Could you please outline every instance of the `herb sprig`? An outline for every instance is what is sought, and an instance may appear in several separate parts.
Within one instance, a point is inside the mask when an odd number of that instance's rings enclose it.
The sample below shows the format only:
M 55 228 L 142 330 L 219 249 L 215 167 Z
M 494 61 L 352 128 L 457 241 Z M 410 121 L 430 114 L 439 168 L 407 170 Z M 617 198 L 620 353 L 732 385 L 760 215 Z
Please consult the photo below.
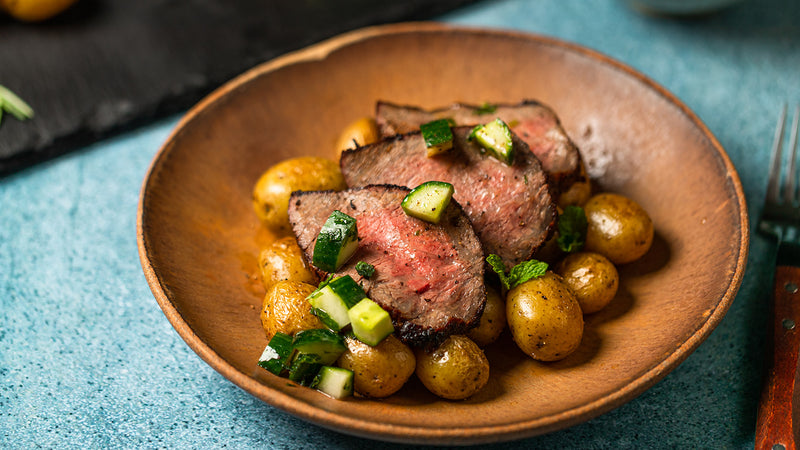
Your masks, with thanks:
M 562 251 L 569 253 L 581 250 L 585 244 L 585 240 L 588 224 L 583 208 L 576 206 L 567 206 L 558 219 L 558 233 L 557 244 Z
M 505 266 L 499 255 L 491 254 L 485 259 L 497 274 L 504 288 L 508 291 L 521 284 L 532 279 L 540 277 L 544 275 L 548 268 L 548 264 L 544 262 L 533 259 L 515 265 L 506 275 Z
M 0 122 L 2 122 L 2 117 L 4 112 L 8 113 L 15 117 L 16 119 L 21 121 L 32 118 L 34 114 L 33 110 L 30 106 L 14 93 L 10 90 L 1 85 L 0 86 Z

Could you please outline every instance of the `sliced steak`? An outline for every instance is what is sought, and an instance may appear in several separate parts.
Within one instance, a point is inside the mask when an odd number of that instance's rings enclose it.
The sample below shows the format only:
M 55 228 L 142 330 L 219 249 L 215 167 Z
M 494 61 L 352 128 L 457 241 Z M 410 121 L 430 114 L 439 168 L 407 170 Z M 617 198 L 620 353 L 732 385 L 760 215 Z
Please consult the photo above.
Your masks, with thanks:
M 389 312 L 392 317 L 398 338 L 411 345 L 436 344 L 452 334 L 462 334 L 477 324 L 485 304 L 484 271 L 483 254 L 480 243 L 461 207 L 452 201 L 439 224 L 435 225 L 406 215 L 400 205 L 409 190 L 403 187 L 383 185 L 349 189 L 341 192 L 328 191 L 296 192 L 292 194 L 289 206 L 289 218 L 300 246 L 310 262 L 318 233 L 331 212 L 338 210 L 356 218 L 359 238 L 358 250 L 336 275 L 349 274 L 363 286 L 369 297 Z M 362 278 L 355 270 L 355 264 L 360 261 L 371 263 L 376 269 L 370 279 Z
M 531 257 L 533 253 L 551 234 L 556 218 L 556 209 L 548 186 L 547 177 L 540 164 L 521 139 L 512 133 L 516 154 L 513 165 L 509 166 L 486 154 L 478 144 L 467 139 L 472 127 L 453 127 L 454 148 L 433 158 L 427 157 L 425 144 L 419 132 L 395 136 L 376 143 L 343 152 L 340 164 L 348 186 L 362 186 L 372 184 L 390 184 L 414 187 L 428 181 L 444 181 L 453 184 L 455 191 L 453 198 L 461 205 L 479 237 L 485 252 L 498 254 L 509 268 Z
M 517 104 L 503 104 L 493 105 L 494 109 L 459 103 L 441 109 L 427 110 L 412 106 L 405 106 L 379 101 L 376 107 L 376 119 L 381 135 L 385 137 L 419 130 L 419 125 L 441 118 L 450 118 L 458 125 L 475 125 L 488 122 L 497 117 L 501 118 L 528 146 L 541 162 L 544 169 L 559 192 L 565 189 L 578 178 L 581 159 L 578 149 L 567 135 L 554 111 L 541 103 L 531 100 L 527 100 Z

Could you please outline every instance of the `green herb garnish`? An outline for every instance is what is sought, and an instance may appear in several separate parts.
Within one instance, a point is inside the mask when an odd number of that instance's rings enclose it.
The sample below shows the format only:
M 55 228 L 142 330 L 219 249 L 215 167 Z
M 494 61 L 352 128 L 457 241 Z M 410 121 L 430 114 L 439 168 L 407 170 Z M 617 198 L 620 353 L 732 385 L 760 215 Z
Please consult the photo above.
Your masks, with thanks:
M 534 259 L 523 262 L 515 266 L 506 274 L 504 264 L 499 256 L 495 254 L 490 254 L 486 259 L 492 268 L 498 275 L 503 286 L 506 290 L 510 290 L 519 285 L 529 280 L 543 276 L 548 268 L 548 264 Z
M 321 290 L 326 286 L 333 280 L 334 276 L 334 274 L 330 273 L 318 286 L 309 296 L 310 297 L 312 296 Z
M 567 252 L 575 252 L 581 250 L 584 246 L 587 229 L 587 220 L 583 208 L 576 206 L 567 206 L 559 217 L 558 222 L 558 233 L 557 244 L 562 251 Z
M 477 115 L 482 115 L 494 113 L 496 111 L 497 107 L 496 105 L 486 102 L 485 102 L 475 110 L 474 114 Z
M 6 112 L 10 114 L 20 121 L 32 118 L 34 114 L 33 109 L 25 102 L 10 90 L 1 85 L 0 86 L 0 121 L 2 121 L 2 113 Z
M 367 263 L 363 261 L 359 261 L 355 267 L 357 273 L 362 277 L 369 278 L 373 276 L 375 271 L 375 267 L 371 264 Z

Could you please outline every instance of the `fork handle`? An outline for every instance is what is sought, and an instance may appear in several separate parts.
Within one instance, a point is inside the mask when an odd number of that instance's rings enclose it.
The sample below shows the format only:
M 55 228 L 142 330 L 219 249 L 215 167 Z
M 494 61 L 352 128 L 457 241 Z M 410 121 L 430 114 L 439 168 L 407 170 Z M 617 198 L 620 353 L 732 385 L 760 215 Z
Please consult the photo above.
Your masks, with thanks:
M 762 392 L 759 407 L 755 438 L 755 450 L 797 450 L 796 442 L 800 443 L 800 386 L 796 386 L 800 381 L 798 377 L 798 354 L 800 350 L 800 267 L 777 266 L 775 277 L 773 312 L 771 321 L 772 359 Z

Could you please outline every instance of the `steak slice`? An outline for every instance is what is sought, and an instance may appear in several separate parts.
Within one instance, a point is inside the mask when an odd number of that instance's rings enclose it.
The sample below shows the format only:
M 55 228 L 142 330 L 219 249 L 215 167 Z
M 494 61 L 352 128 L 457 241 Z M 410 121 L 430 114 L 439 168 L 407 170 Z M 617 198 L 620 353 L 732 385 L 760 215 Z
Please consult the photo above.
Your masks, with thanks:
M 511 166 L 487 155 L 477 143 L 468 140 L 471 127 L 453 127 L 454 144 L 452 149 L 433 158 L 426 157 L 426 146 L 419 132 L 391 137 L 376 143 L 343 152 L 340 163 L 345 179 L 349 186 L 362 186 L 372 184 L 391 184 L 414 187 L 428 181 L 444 181 L 453 184 L 455 191 L 453 197 L 462 207 L 479 237 L 485 252 L 498 254 L 509 268 L 529 258 L 551 235 L 556 219 L 556 209 L 549 189 L 547 177 L 536 157 L 527 150 L 527 145 L 512 133 L 516 156 Z
M 477 324 L 485 304 L 484 265 L 481 245 L 461 207 L 454 201 L 450 203 L 439 224 L 432 224 L 406 215 L 400 204 L 409 191 L 405 187 L 382 185 L 353 188 L 340 192 L 328 191 L 296 192 L 292 194 L 289 206 L 289 218 L 300 247 L 311 262 L 316 238 L 324 222 L 335 209 L 356 218 L 360 245 L 355 254 L 335 275 L 349 275 L 362 285 L 369 297 L 391 314 L 397 336 L 407 344 L 419 346 L 439 343 L 452 334 L 462 334 Z M 355 266 L 361 260 L 376 267 L 373 276 L 368 279 L 356 273 Z
M 463 103 L 456 103 L 448 107 L 431 110 L 426 110 L 413 106 L 405 106 L 379 101 L 376 106 L 376 119 L 381 135 L 385 137 L 417 131 L 422 124 L 438 119 L 445 118 L 452 119 L 456 125 L 475 125 L 488 122 L 499 117 L 524 141 L 540 161 L 544 170 L 548 173 L 558 192 L 565 190 L 579 177 L 581 161 L 579 150 L 567 135 L 554 111 L 541 103 L 531 100 L 526 100 L 518 104 L 496 104 L 490 113 L 487 108 Z

